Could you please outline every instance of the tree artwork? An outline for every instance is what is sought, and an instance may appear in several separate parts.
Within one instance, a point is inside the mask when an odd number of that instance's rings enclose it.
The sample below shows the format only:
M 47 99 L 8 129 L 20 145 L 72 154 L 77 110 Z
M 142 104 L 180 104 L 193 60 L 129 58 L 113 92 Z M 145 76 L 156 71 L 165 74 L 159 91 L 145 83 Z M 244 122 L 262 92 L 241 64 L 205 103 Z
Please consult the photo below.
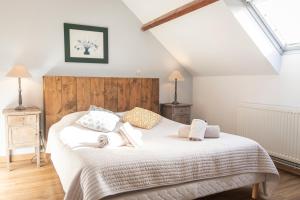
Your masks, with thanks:
M 64 23 L 64 35 L 65 57 L 65 62 L 93 63 L 108 63 L 109 59 L 108 42 L 108 28 L 75 24 Z
M 96 50 L 98 49 L 98 45 L 97 45 L 94 43 L 88 40 L 77 40 L 77 44 L 73 47 L 79 51 L 83 51 L 84 55 L 90 55 L 91 52 Z

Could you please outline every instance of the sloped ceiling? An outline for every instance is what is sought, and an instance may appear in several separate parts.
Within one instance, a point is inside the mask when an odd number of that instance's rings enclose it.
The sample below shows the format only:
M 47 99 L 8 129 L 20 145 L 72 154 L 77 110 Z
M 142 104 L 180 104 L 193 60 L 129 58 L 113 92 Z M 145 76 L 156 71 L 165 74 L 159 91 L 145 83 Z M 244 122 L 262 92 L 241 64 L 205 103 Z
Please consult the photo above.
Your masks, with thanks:
M 279 72 L 277 70 L 261 51 L 235 17 L 223 0 L 220 1 L 163 24 L 150 30 L 152 33 L 177 60 L 195 76 L 204 75 L 246 75 L 269 74 L 275 74 Z M 192 0 L 153 0 L 149 1 L 143 0 L 122 0 L 125 4 L 139 19 L 143 24 L 187 3 Z

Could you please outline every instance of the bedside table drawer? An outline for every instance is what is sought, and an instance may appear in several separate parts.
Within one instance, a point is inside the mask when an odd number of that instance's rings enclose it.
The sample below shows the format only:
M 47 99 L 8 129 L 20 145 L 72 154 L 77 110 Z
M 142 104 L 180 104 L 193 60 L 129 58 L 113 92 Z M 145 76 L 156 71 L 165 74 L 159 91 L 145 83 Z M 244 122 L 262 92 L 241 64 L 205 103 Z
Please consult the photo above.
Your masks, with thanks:
M 9 144 L 11 147 L 24 146 L 29 145 L 33 145 L 37 143 L 37 129 L 31 126 L 24 126 L 20 127 L 16 126 L 17 127 L 10 127 L 9 130 Z
M 190 114 L 190 107 L 178 107 L 174 109 L 174 114 L 177 115 L 186 115 Z
M 175 116 L 174 116 L 173 120 L 180 123 L 186 124 L 190 124 L 190 115 L 177 115 Z
M 164 103 L 166 104 L 161 104 L 161 114 L 165 117 L 174 121 L 176 121 L 185 124 L 190 124 L 191 118 L 191 104 L 178 104 Z
M 8 126 L 15 126 L 32 125 L 36 125 L 36 115 L 26 115 L 24 116 L 8 116 L 7 123 L 8 121 Z

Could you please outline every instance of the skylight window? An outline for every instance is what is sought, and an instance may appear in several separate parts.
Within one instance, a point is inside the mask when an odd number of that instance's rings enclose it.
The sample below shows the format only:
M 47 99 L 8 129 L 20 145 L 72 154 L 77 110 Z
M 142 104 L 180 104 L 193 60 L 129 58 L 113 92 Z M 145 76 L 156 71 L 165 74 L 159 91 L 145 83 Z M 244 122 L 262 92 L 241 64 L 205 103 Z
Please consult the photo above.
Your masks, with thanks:
M 246 3 L 252 14 L 256 19 L 273 42 L 282 51 L 300 50 L 300 0 L 245 0 Z

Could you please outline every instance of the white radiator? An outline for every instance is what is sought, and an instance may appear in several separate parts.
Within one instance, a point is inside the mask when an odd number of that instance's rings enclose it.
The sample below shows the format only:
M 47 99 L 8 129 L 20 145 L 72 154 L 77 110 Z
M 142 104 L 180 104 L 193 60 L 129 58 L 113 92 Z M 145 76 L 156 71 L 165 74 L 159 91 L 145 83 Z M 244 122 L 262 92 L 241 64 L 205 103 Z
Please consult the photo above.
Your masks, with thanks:
M 262 145 L 269 153 L 271 155 L 275 157 L 295 163 L 300 165 L 300 108 L 296 107 L 277 106 L 260 104 L 243 103 L 239 106 L 238 110 L 237 123 L 237 132 L 241 135 L 252 139 L 256 141 Z

